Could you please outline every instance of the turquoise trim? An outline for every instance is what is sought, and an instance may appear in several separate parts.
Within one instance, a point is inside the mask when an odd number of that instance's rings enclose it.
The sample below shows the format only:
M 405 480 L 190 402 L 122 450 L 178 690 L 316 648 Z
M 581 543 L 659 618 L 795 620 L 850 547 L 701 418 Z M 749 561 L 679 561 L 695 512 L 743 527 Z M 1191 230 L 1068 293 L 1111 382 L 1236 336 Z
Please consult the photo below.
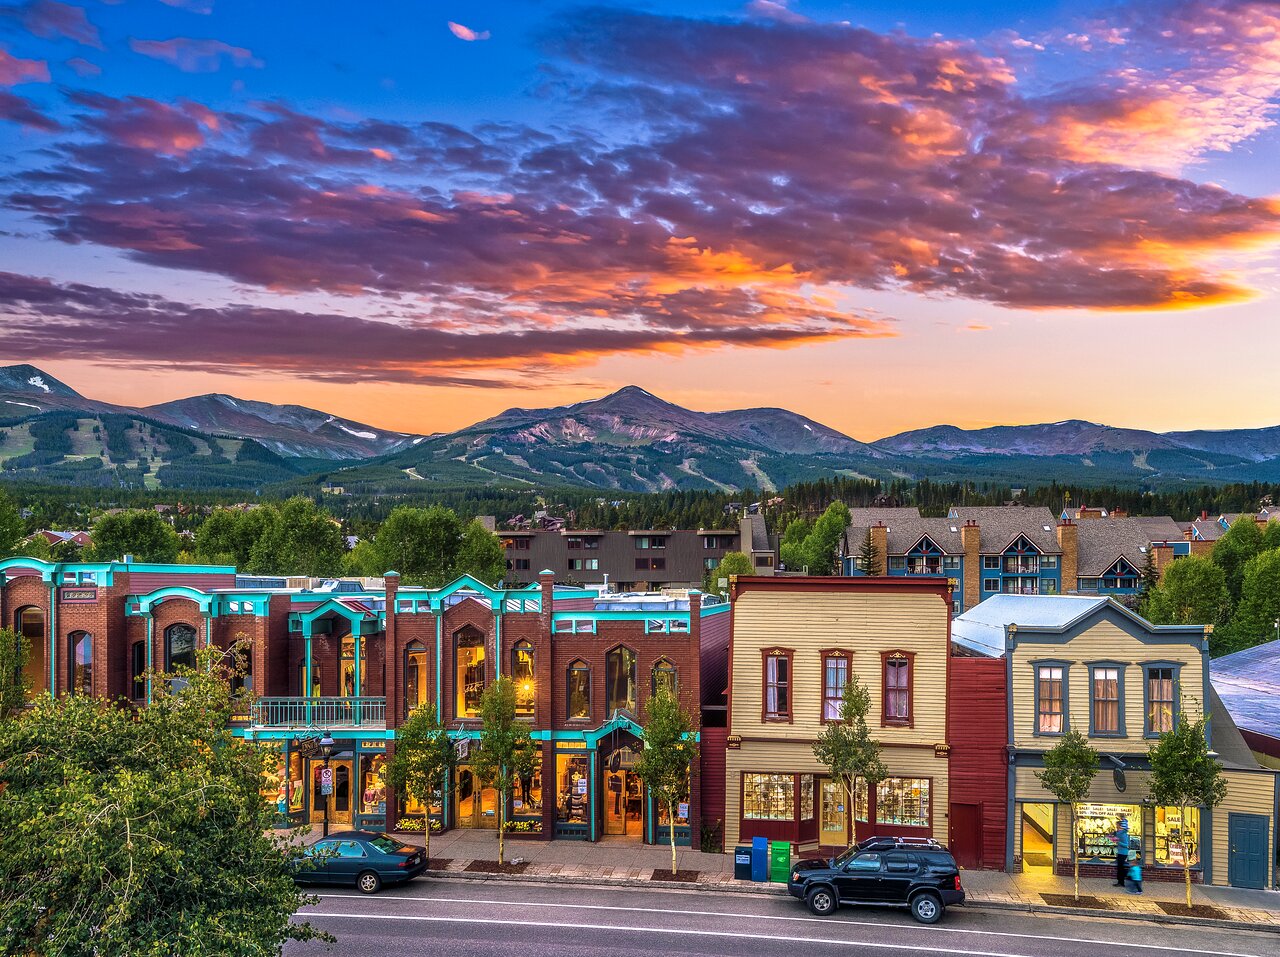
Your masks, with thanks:
M 581 620 L 588 619 L 599 621 L 617 621 L 656 620 L 688 622 L 690 615 L 689 610 L 663 610 L 659 611 L 631 610 L 586 610 L 552 612 L 552 621 L 575 619 Z
M 353 635 L 367 633 L 369 623 L 365 618 L 365 613 L 355 611 L 340 603 L 337 598 L 332 597 L 327 599 L 315 608 L 305 612 L 296 613 L 301 623 L 303 637 L 310 637 L 312 633 L 312 624 L 319 618 L 331 612 L 347 619 L 351 625 Z M 353 597 L 344 595 L 343 598 Z
M 178 598 L 190 600 L 196 602 L 202 615 L 208 616 L 215 596 L 186 586 L 169 586 L 154 591 L 144 596 L 138 596 L 136 609 L 127 603 L 126 615 L 134 616 L 151 614 L 153 606 L 171 598 Z
M 727 613 L 731 607 L 728 602 L 723 602 L 718 604 L 702 606 L 700 615 L 701 619 L 716 615 Z
M 195 574 L 237 574 L 237 568 L 232 565 L 201 565 L 128 563 L 112 562 L 105 564 L 114 570 L 133 571 L 147 573 L 170 573 L 177 572 Z M 100 565 L 92 567 L 106 567 Z
M 249 740 L 289 740 L 308 737 L 314 729 L 257 729 L 246 727 L 232 727 L 231 731 L 233 736 Z M 367 729 L 360 729 L 358 734 L 347 734 L 344 729 L 343 737 L 337 740 L 351 740 L 357 742 L 357 750 L 369 750 L 358 748 L 358 741 L 370 740 L 393 741 L 395 737 L 395 730 Z
M 4 574 L 11 568 L 33 568 L 39 570 L 42 582 L 51 583 L 59 565 L 34 558 L 14 557 L 0 561 L 0 574 Z

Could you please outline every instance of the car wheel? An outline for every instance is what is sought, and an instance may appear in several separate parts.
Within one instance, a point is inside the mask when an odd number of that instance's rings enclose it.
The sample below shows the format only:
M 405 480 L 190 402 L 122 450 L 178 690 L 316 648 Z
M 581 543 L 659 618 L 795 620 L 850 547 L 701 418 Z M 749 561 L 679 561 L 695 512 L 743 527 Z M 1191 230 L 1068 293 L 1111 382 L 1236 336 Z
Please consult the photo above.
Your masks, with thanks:
M 807 896 L 806 901 L 808 907 L 813 914 L 824 917 L 833 913 L 837 908 L 837 900 L 833 891 L 829 887 L 821 886 L 810 891 Z
M 364 871 L 357 878 L 357 887 L 362 893 L 369 894 L 376 893 L 381 887 L 382 882 L 378 875 L 372 871 Z
M 933 894 L 923 893 L 912 899 L 910 905 L 912 915 L 918 921 L 925 924 L 934 924 L 943 916 L 943 906 L 940 899 Z

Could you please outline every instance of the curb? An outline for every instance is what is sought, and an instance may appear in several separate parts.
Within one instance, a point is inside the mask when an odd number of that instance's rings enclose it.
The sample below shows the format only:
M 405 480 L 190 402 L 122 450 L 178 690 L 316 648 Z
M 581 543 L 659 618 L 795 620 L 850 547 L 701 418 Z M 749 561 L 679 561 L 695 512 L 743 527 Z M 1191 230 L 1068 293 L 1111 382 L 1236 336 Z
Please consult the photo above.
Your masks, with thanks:
M 687 890 L 745 896 L 789 897 L 788 891 L 782 885 L 770 883 L 754 884 L 718 884 L 667 882 L 630 878 L 590 878 L 559 875 L 519 875 L 427 869 L 422 876 L 434 879 L 522 884 L 535 883 L 604 887 L 634 887 L 654 891 Z M 1254 923 L 1221 919 L 1056 906 L 1052 905 L 979 900 L 967 900 L 963 907 L 967 910 L 1011 911 L 1059 916 L 1129 920 L 1160 924 L 1249 931 L 1280 935 L 1280 924 Z

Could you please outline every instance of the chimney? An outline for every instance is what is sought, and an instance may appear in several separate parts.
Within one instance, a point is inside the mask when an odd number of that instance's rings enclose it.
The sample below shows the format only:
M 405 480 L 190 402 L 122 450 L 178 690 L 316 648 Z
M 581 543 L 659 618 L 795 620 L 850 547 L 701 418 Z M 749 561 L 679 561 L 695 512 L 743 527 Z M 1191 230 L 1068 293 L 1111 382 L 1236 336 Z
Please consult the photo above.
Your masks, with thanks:
M 1060 564 L 1062 579 L 1060 592 L 1064 594 L 1075 594 L 1078 590 L 1078 528 L 1069 518 L 1058 523 L 1056 530 L 1058 542 L 1062 552 Z
M 983 572 L 980 548 L 981 541 L 980 528 L 976 521 L 969 519 L 960 528 L 961 539 L 964 555 L 963 610 L 968 610 L 976 606 L 982 599 L 982 592 L 981 588 Z
M 868 570 L 868 574 L 876 576 L 882 576 L 886 574 L 887 566 L 887 536 L 888 528 L 878 520 L 875 525 L 871 527 L 870 531 L 877 554 L 876 564 L 874 568 Z
M 550 642 L 552 635 L 552 619 L 554 596 L 554 581 L 555 573 L 548 569 L 541 570 L 538 576 L 541 592 L 541 611 L 540 615 L 544 635 Z
M 1203 510 L 1200 514 L 1200 521 L 1207 521 L 1209 516 L 1207 510 Z

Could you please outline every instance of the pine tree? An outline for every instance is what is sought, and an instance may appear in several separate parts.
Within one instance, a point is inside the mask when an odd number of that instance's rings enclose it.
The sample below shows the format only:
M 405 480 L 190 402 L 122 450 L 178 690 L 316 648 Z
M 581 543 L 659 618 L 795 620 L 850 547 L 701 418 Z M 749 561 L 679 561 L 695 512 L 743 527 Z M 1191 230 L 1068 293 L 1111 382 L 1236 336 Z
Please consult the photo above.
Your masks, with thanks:
M 881 566 L 881 556 L 877 545 L 873 537 L 871 529 L 868 528 L 860 549 L 858 557 L 858 568 L 866 575 L 875 575 Z

